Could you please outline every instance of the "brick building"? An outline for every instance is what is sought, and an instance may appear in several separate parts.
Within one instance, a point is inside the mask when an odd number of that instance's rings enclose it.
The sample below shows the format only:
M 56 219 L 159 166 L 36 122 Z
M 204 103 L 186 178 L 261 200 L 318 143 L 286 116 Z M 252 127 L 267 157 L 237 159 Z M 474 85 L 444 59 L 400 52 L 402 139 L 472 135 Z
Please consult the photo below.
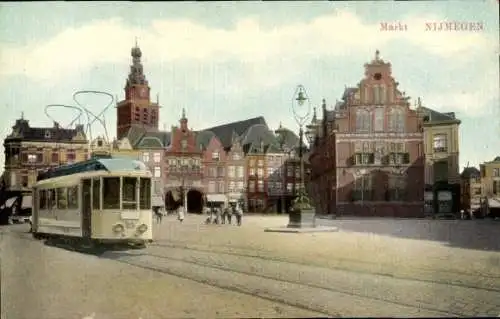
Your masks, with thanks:
M 179 121 L 179 127 L 173 126 L 171 130 L 171 136 L 170 145 L 165 149 L 164 160 L 166 164 L 165 177 L 166 202 L 171 198 L 177 201 L 176 194 L 176 190 L 182 190 L 180 195 L 187 201 L 187 208 L 188 212 L 201 212 L 203 204 L 203 199 L 206 192 L 206 185 L 203 184 L 202 157 L 202 151 L 197 143 L 196 133 L 188 128 L 188 121 L 184 109 L 181 118 Z
M 22 116 L 16 120 L 15 124 L 12 128 L 12 132 L 4 139 L 4 150 L 5 154 L 4 173 L 5 182 L 7 191 L 31 191 L 30 187 L 35 183 L 38 173 L 49 168 L 61 165 L 73 163 L 87 159 L 89 155 L 88 148 L 88 142 L 86 138 L 83 125 L 77 125 L 74 129 L 61 128 L 58 123 L 54 123 L 54 127 L 33 127 L 29 125 L 29 121 Z
M 336 214 L 336 186 L 337 180 L 336 171 L 336 142 L 335 112 L 327 109 L 326 102 L 323 98 L 322 109 L 322 119 L 318 121 L 314 115 L 311 125 L 307 128 L 312 130 L 315 136 L 311 149 L 309 160 L 311 168 L 310 183 L 311 184 L 308 188 L 308 192 L 315 203 L 316 211 L 319 214 L 324 214 L 329 215 Z
M 423 216 L 424 186 L 424 165 L 422 117 L 414 110 L 410 108 L 409 99 L 398 88 L 398 83 L 392 76 L 391 64 L 381 60 L 378 50 L 373 60 L 365 65 L 365 76 L 355 88 L 346 88 L 341 101 L 336 104 L 334 124 L 330 121 L 336 131 L 334 135 L 335 143 L 330 139 L 329 146 L 316 146 L 315 153 L 331 158 L 335 152 L 336 173 L 326 174 L 326 167 L 319 169 L 330 177 L 322 177 L 327 181 L 336 179 L 335 196 L 322 195 L 323 200 L 336 201 L 337 215 L 414 217 Z M 330 205 L 320 204 L 328 209 Z M 323 181 L 323 185 L 328 186 L 328 182 Z M 313 158 L 316 164 L 320 161 Z
M 481 176 L 480 171 L 475 167 L 466 167 L 461 174 L 461 208 L 466 212 L 473 212 L 480 209 L 482 197 L 482 193 Z
M 224 148 L 220 140 L 213 134 L 202 155 L 204 179 L 203 181 L 206 189 L 207 200 L 211 203 L 225 204 L 228 202 L 227 193 L 226 175 L 228 154 Z

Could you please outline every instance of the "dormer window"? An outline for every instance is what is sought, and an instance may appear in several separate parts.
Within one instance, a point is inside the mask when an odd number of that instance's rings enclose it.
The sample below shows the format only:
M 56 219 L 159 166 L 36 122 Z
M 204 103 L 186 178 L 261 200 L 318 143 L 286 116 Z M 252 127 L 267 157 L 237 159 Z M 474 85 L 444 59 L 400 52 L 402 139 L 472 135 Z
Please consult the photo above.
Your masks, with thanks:
M 48 129 L 46 132 L 45 130 L 45 138 L 50 139 L 51 137 L 51 133 Z
M 103 145 L 103 141 L 102 140 L 98 140 L 97 142 L 97 146 L 100 147 L 104 146 Z
M 374 75 L 374 79 L 378 81 L 379 79 L 380 81 L 382 77 L 381 73 L 375 73 Z

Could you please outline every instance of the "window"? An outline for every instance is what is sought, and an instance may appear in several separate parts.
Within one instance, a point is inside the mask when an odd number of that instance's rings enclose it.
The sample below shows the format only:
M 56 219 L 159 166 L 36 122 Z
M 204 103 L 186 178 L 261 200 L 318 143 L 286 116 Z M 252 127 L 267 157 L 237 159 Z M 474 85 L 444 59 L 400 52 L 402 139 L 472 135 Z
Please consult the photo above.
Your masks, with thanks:
M 356 131 L 359 132 L 370 132 L 371 130 L 371 124 L 372 120 L 371 118 L 372 114 L 368 111 L 364 110 L 358 110 L 357 114 L 356 115 Z
M 434 182 L 443 181 L 447 181 L 449 176 L 448 171 L 448 161 L 446 160 L 440 160 L 433 163 Z
M 220 156 L 219 152 L 212 152 L 211 159 L 215 161 L 218 161 L 219 160 L 219 156 Z
M 237 184 L 237 191 L 241 192 L 244 191 L 244 182 L 242 181 L 238 181 Z
M 137 192 L 136 194 L 137 186 L 137 178 L 127 177 L 123 177 L 122 192 L 122 209 L 127 209 L 136 210 L 137 208 Z M 107 192 L 103 192 L 106 194 L 105 199 L 107 196 Z
M 181 139 L 181 148 L 182 150 L 186 150 L 187 146 L 187 140 L 183 139 L 182 141 Z
M 67 189 L 65 188 L 58 188 L 56 189 L 57 197 L 57 208 L 60 209 L 67 209 Z
M 389 115 L 389 131 L 393 132 L 397 132 L 401 133 L 405 132 L 405 114 L 404 110 L 398 109 L 392 109 Z
M 120 177 L 108 177 L 102 179 L 103 183 L 102 188 L 102 194 L 107 194 L 102 198 L 103 208 L 101 209 L 120 209 Z
M 69 187 L 67 190 L 67 208 L 70 209 L 78 209 L 78 186 L 72 186 L 74 187 Z
M 389 159 L 389 164 L 394 165 L 409 164 L 410 161 L 409 154 L 406 150 L 406 146 L 405 143 L 391 143 L 390 146 L 390 151 L 388 159 Z
M 225 193 L 225 185 L 223 181 L 220 181 L 216 184 L 218 184 L 218 188 L 217 192 L 220 193 Z
M 217 168 L 215 167 L 210 167 L 209 170 L 209 177 L 216 177 L 217 172 Z
M 235 177 L 235 166 L 229 166 L 228 169 L 228 177 L 233 178 Z
M 158 178 L 161 177 L 161 168 L 157 166 L 155 167 L 154 168 L 154 177 Z
M 54 163 L 58 163 L 59 161 L 59 154 L 57 152 L 53 152 L 51 158 L 51 162 Z
M 159 163 L 161 160 L 161 153 L 157 152 L 155 153 L 154 154 L 154 161 L 155 163 Z
M 373 85 L 372 89 L 373 91 L 373 103 L 376 104 L 380 104 L 380 94 L 379 85 Z
M 37 158 L 36 154 L 28 154 L 27 157 L 27 162 L 31 163 L 35 163 L 37 162 Z
M 292 166 L 288 166 L 287 169 L 287 177 L 293 177 L 294 175 L 294 168 Z
M 51 209 L 56 209 L 57 205 L 56 200 L 56 193 L 54 189 L 48 189 L 47 191 L 46 189 L 47 201 L 47 205 L 46 209 L 53 210 Z
M 229 182 L 228 192 L 233 192 L 237 189 L 235 189 L 236 187 L 236 183 L 234 181 L 230 181 L 232 182 Z
M 267 176 L 273 176 L 274 172 L 275 172 L 275 168 L 273 167 L 268 167 L 267 170 Z
M 73 152 L 75 151 L 69 150 L 68 151 L 67 155 L 66 153 L 67 162 L 69 163 L 73 163 L 75 161 L 76 157 L 75 153 Z
M 297 178 L 301 178 L 301 174 L 300 167 L 295 167 L 295 177 Z
M 293 183 L 287 183 L 287 190 L 288 192 L 292 192 L 293 190 Z
M 100 210 L 100 179 L 98 178 L 96 178 L 92 180 L 92 193 L 93 209 Z M 118 187 L 119 189 L 119 184 Z
M 224 167 L 217 167 L 217 177 L 224 177 L 225 170 Z
M 444 152 L 448 151 L 447 150 L 447 136 L 444 134 L 438 134 L 433 136 L 433 148 L 435 153 Z
M 370 175 L 362 175 L 355 179 L 354 185 L 353 196 L 353 201 L 362 201 L 371 200 L 372 194 L 372 180 Z
M 249 176 L 255 176 L 256 175 L 255 170 L 255 168 L 250 168 L 249 171 Z
M 252 193 L 255 192 L 255 181 L 249 181 L 248 186 L 249 189 L 247 190 Z
M 40 210 L 44 210 L 47 209 L 47 203 L 48 205 L 47 196 L 47 191 L 42 189 L 38 191 L 39 197 L 39 208 Z
M 275 185 L 276 189 L 281 191 L 283 186 L 281 182 L 276 182 Z
M 244 167 L 242 166 L 238 166 L 237 169 L 237 174 L 236 174 L 238 178 L 243 178 L 244 176 Z
M 260 159 L 258 161 L 258 166 L 264 166 L 264 160 Z
M 241 154 L 239 152 L 235 152 L 234 154 L 233 152 L 232 159 L 235 160 L 241 160 Z
M 388 200 L 391 201 L 400 201 L 404 200 L 406 193 L 406 176 L 390 175 L 389 177 Z
M 263 168 L 258 168 L 257 171 L 257 175 L 260 179 L 261 178 L 264 176 L 264 172 Z
M 500 168 L 494 168 L 493 171 L 493 177 L 500 177 Z
M 251 167 L 255 166 L 255 159 L 250 159 L 249 162 L 249 166 Z
M 493 181 L 492 190 L 492 192 L 495 196 L 496 195 L 500 194 L 500 181 Z
M 208 192 L 211 193 L 215 193 L 216 189 L 215 191 L 216 185 L 214 181 L 210 181 L 208 185 Z
M 264 192 L 264 182 L 261 180 L 259 180 L 258 183 L 258 192 Z
M 374 113 L 375 119 L 374 128 L 375 132 L 380 132 L 384 131 L 384 120 L 385 110 L 382 108 L 379 108 L 375 109 L 375 115 Z
M 147 178 L 140 178 L 140 193 L 139 197 L 140 203 L 140 209 L 148 210 L 151 209 L 151 190 L 152 186 L 151 183 L 151 179 Z

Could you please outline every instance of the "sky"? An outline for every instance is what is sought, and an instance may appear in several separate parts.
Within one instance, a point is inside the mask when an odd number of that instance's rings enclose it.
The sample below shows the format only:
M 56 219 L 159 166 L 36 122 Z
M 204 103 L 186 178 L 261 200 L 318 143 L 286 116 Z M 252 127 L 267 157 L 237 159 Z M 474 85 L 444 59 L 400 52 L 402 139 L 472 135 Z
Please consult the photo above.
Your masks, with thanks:
M 152 99 L 160 101 L 160 130 L 178 124 L 182 109 L 186 109 L 190 127 L 195 130 L 263 115 L 271 128 L 277 128 L 280 122 L 289 129 L 298 130 L 292 111 L 292 99 L 298 84 L 305 86 L 312 106 L 320 107 L 323 97 L 331 108 L 341 96 L 345 86 L 356 86 L 364 75 L 364 63 L 371 61 L 377 48 L 383 60 L 391 62 L 393 75 L 401 88 L 413 100 L 420 97 L 424 106 L 443 112 L 454 112 L 462 122 L 460 130 L 460 166 L 474 166 L 500 155 L 499 34 L 498 0 L 483 1 L 341 2 L 104 2 L 2 2 L 0 6 L 0 124 L 2 138 L 8 135 L 14 122 L 23 113 L 32 126 L 51 126 L 53 119 L 67 126 L 76 115 L 74 110 L 62 108 L 49 108 L 50 119 L 45 113 L 46 106 L 52 104 L 74 105 L 73 93 L 83 90 L 105 91 L 120 100 L 124 98 L 124 86 L 131 62 L 130 51 L 136 40 L 142 51 L 144 70 L 151 88 Z M 446 21 L 482 24 L 482 30 L 440 31 L 426 31 L 426 23 L 440 23 Z M 112 102 L 108 95 L 80 94 L 77 99 L 97 114 Z M 104 113 L 109 138 L 113 140 L 116 130 L 116 110 L 112 104 Z M 382 31 L 381 22 L 406 25 L 405 31 Z M 94 123 L 91 133 L 94 137 L 105 132 L 101 125 Z M 3 164 L 2 147 L 0 159 Z

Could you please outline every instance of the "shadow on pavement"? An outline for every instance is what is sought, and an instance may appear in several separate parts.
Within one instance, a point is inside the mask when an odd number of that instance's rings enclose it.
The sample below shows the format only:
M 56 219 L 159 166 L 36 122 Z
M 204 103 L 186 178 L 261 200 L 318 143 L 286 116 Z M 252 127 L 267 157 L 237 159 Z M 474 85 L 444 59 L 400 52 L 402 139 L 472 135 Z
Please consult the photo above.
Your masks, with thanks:
M 356 219 L 318 220 L 320 224 L 331 225 L 337 226 L 341 231 L 371 233 L 409 239 L 417 239 L 441 242 L 449 246 L 454 247 L 486 251 L 500 251 L 500 221 L 490 220 L 437 220 L 415 219 L 367 219 L 360 218 Z
M 109 244 L 105 245 L 101 244 L 97 245 L 87 245 L 82 241 L 77 239 L 59 238 L 49 238 L 44 241 L 45 245 L 58 248 L 89 255 L 100 256 L 107 252 L 113 252 L 126 251 L 138 249 L 143 249 L 143 247 L 123 244 L 115 244 L 111 245 Z

